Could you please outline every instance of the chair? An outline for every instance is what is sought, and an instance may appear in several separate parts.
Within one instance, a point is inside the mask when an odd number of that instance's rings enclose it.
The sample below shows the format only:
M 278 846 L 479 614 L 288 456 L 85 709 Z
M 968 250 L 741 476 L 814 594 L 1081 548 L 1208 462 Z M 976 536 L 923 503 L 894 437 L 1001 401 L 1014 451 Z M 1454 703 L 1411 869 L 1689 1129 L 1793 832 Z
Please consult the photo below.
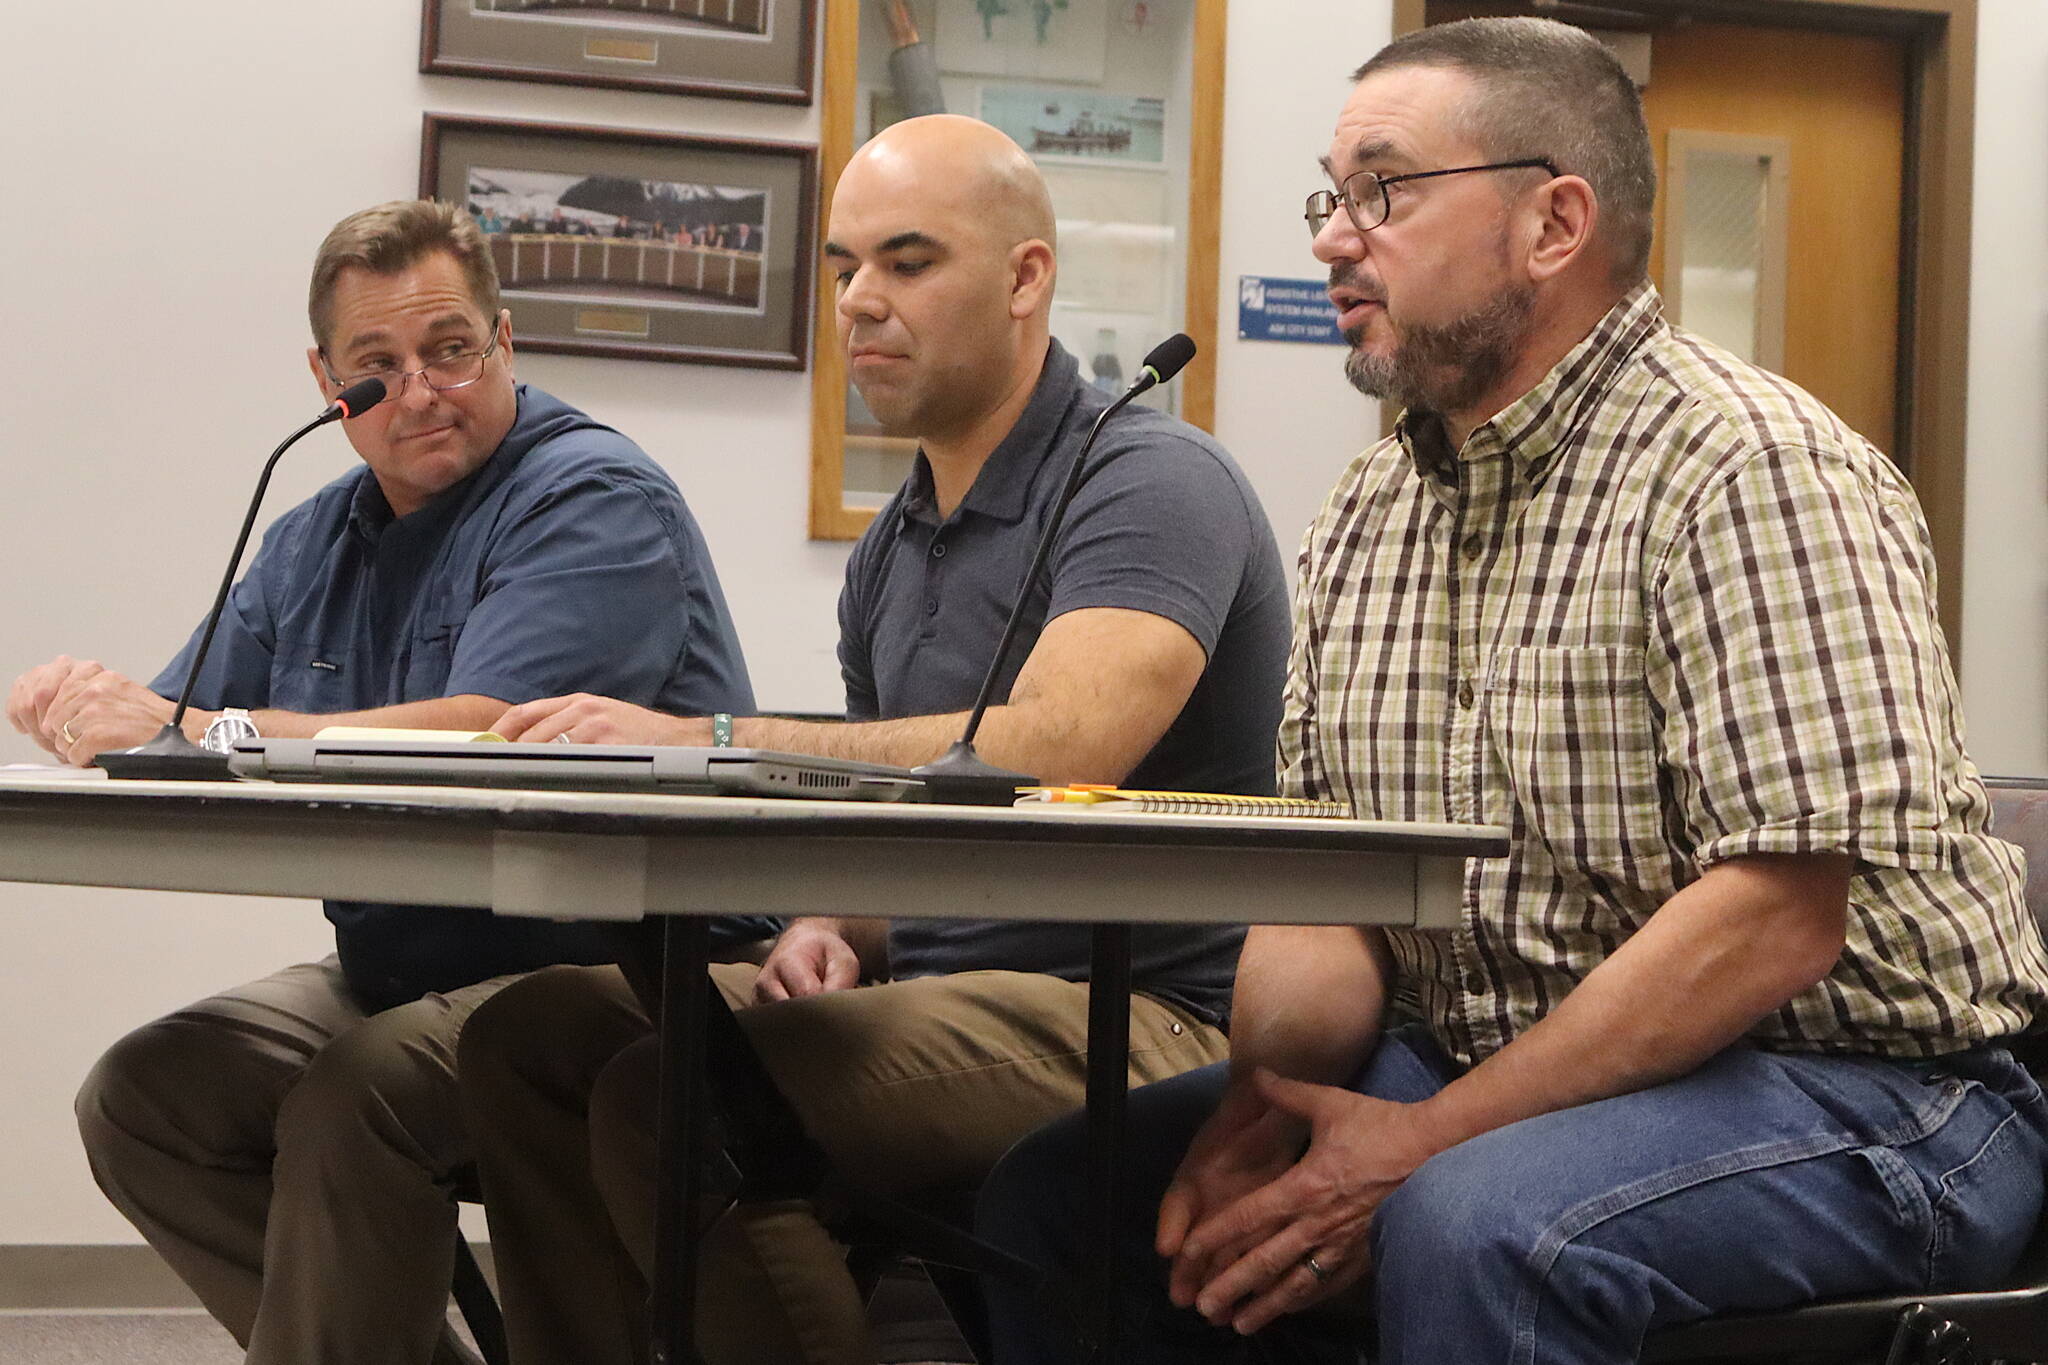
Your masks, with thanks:
M 2044 1218 L 2015 1269 L 2000 1283 L 1962 1292 L 1928 1295 L 1891 1295 L 1817 1302 L 1778 1312 L 1715 1317 L 1652 1335 L 1640 1356 L 1643 1362 L 1776 1362 L 1782 1365 L 1830 1365 L 1835 1362 L 1882 1362 L 1886 1365 L 1958 1365 L 1971 1361 L 2048 1362 L 2048 1216 Z M 1992 799 L 1994 833 L 2024 849 L 2028 856 L 2027 905 L 2048 932 L 2048 778 L 1985 778 Z M 2047 1033 L 2031 1032 L 2023 1060 L 2040 1075 L 2048 1060 Z
M 451 1295 L 486 1365 L 509 1365 L 510 1357 L 502 1315 L 491 1286 L 466 1238 L 458 1230 L 455 1240 L 455 1257 L 451 1288 Z M 468 1168 L 456 1176 L 456 1198 L 458 1203 L 482 1203 L 482 1197 L 474 1168 Z

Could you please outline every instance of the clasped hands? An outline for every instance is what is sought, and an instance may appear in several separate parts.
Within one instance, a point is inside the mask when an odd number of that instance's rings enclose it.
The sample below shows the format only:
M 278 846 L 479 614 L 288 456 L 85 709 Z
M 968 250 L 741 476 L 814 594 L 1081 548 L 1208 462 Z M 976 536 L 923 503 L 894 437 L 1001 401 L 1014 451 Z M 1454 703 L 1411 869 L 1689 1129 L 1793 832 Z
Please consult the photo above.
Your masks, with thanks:
M 1176 1305 L 1193 1308 L 1211 1323 L 1250 1335 L 1277 1319 L 1341 1294 L 1371 1271 L 1370 1224 L 1379 1205 L 1436 1150 L 1412 1106 L 1374 1099 L 1344 1089 L 1291 1080 L 1261 1068 L 1232 1082 L 1223 1102 L 1198 1133 L 1161 1202 L 1155 1247 L 1170 1263 L 1169 1292 Z
M 43 749 L 67 764 L 87 767 L 98 753 L 142 744 L 156 734 L 175 712 L 174 704 L 144 686 L 93 661 L 63 656 L 21 675 L 13 684 L 7 706 L 8 720 L 18 732 L 28 735 Z M 183 724 L 188 735 L 196 741 L 215 714 L 189 708 Z

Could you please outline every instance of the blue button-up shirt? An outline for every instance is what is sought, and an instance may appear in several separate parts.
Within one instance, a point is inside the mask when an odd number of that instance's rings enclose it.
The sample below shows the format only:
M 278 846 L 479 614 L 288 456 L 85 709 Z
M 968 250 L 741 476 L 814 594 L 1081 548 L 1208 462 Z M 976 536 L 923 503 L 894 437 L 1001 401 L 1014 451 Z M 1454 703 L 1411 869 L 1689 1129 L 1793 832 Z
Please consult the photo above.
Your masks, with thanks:
M 511 704 L 584 690 L 682 714 L 753 711 L 753 697 L 734 628 L 704 541 L 671 478 L 627 438 L 534 387 L 520 385 L 515 425 L 483 468 L 409 516 L 396 518 L 367 466 L 356 468 L 274 522 L 231 598 L 192 697 L 202 710 L 231 706 L 329 714 L 477 693 Z M 378 1008 L 509 972 L 565 961 L 606 961 L 618 955 L 618 941 L 598 926 L 495 919 L 486 910 L 424 911 L 412 908 L 329 901 L 344 972 L 367 1007 Z M 151 685 L 160 695 L 177 696 L 197 645 L 198 632 Z

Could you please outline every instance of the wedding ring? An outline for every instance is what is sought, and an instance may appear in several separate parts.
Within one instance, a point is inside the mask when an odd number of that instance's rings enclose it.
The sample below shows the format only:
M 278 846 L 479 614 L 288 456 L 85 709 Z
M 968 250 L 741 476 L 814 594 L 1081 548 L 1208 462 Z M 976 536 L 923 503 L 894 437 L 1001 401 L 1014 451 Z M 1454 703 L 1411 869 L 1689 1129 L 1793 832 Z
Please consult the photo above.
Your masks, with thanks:
M 563 731 L 552 738 L 550 743 L 567 744 L 574 742 L 571 737 L 568 731 Z
M 1333 1272 L 1319 1263 L 1314 1254 L 1309 1254 L 1303 1258 L 1301 1264 L 1320 1282 L 1326 1282 L 1330 1279 Z
M 73 734 L 70 723 L 67 719 L 61 729 L 60 734 L 67 747 L 74 746 L 78 743 L 78 737 Z

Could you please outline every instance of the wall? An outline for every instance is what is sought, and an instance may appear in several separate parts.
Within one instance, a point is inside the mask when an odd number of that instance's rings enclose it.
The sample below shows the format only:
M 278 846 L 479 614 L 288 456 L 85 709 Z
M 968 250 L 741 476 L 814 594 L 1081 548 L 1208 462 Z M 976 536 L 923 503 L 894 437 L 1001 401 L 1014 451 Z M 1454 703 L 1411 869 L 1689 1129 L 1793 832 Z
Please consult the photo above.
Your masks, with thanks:
M 321 234 L 345 211 L 414 191 L 422 109 L 814 141 L 817 117 L 807 109 L 417 75 L 417 0 L 283 4 L 229 0 L 198 7 L 114 0 L 101 5 L 34 5 L 15 18 L 0 95 L 0 471 L 0 683 L 64 650 L 146 677 L 178 646 L 205 605 L 255 470 L 271 443 L 318 407 L 303 356 L 305 271 Z M 326 925 L 309 903 L 0 885 L 0 1152 L 0 1244 L 127 1242 L 134 1233 L 97 1195 L 77 1151 L 67 1105 L 90 1060 L 125 1028 L 220 987 L 327 948 Z M 805 540 L 808 376 L 524 354 L 518 372 L 629 431 L 674 473 L 710 539 L 766 707 L 836 708 L 832 610 L 845 548 Z M 1347 69 L 1387 33 L 1387 5 L 1305 0 L 1239 0 L 1233 11 L 1224 252 L 1224 329 L 1233 338 L 1238 273 L 1316 275 L 1295 206 L 1310 189 Z M 1288 556 L 1335 469 L 1373 430 L 1372 408 L 1342 386 L 1333 349 L 1239 344 L 1225 339 L 1218 423 L 1269 502 Z M 345 468 L 353 457 L 337 432 L 303 442 L 279 471 L 269 504 L 280 511 Z M 32 761 L 39 752 L 10 732 L 0 737 L 0 762 Z
M 257 462 L 272 441 L 314 409 L 300 308 L 312 246 L 342 212 L 414 189 L 422 108 L 812 140 L 812 111 L 415 75 L 419 6 L 411 0 L 279 4 L 228 0 L 197 8 L 115 0 L 95 6 L 32 5 L 15 18 L 0 95 L 0 471 L 0 682 L 66 648 L 145 675 L 175 648 L 204 604 Z M 1983 0 L 1973 336 L 1965 675 L 1974 750 L 1988 770 L 2048 772 L 2048 243 L 2048 39 L 2035 0 Z M 68 1097 L 94 1056 L 125 1028 L 210 990 L 326 948 L 325 922 L 305 903 L 0 886 L 0 1153 L 0 1244 L 117 1242 L 134 1236 L 91 1187 L 70 1128 Z M 1335 350 L 1234 341 L 1238 275 L 1317 276 L 1298 216 L 1344 89 L 1344 74 L 1390 31 L 1388 0 L 1236 0 L 1230 20 L 1218 425 L 1264 496 L 1288 556 L 1338 467 L 1377 429 L 1373 407 L 1343 386 Z M 766 706 L 836 706 L 831 614 L 844 548 L 805 541 L 806 376 L 527 355 L 519 371 L 630 431 L 674 472 L 707 530 Z M 296 451 L 271 496 L 281 510 L 352 459 L 337 434 L 324 433 Z M 11 734 L 0 739 L 0 762 L 31 760 L 36 752 Z
M 2048 775 L 2048 248 L 2048 154 L 2048 31 L 2040 0 L 1981 0 L 1971 328 L 1962 679 L 1971 750 L 1984 772 Z

